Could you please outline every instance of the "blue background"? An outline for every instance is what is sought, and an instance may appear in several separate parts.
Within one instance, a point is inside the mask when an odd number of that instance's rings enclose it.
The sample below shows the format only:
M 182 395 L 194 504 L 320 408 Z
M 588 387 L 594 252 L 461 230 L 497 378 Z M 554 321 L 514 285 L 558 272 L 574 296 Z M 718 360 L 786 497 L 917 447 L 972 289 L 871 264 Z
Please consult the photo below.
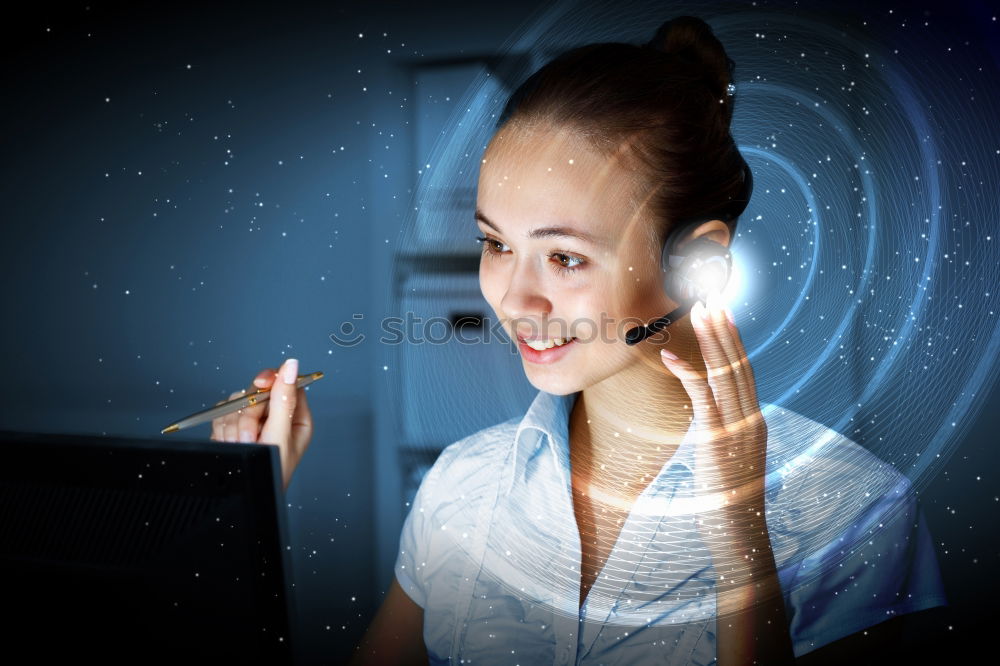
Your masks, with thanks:
M 165 424 L 243 389 L 257 371 L 299 357 L 302 371 L 323 370 L 328 376 L 308 391 L 317 433 L 287 493 L 303 663 L 337 663 L 356 644 L 381 600 L 385 552 L 378 552 L 377 481 L 396 472 L 379 463 L 373 441 L 387 418 L 379 385 L 391 382 L 372 322 L 387 314 L 391 273 L 415 184 L 433 137 L 413 137 L 403 62 L 495 52 L 540 5 L 533 2 L 504 2 L 503 8 L 463 2 L 250 5 L 246 3 L 80 3 L 21 10 L 4 21 L 2 127 L 3 303 L 6 379 L 0 385 L 1 429 L 156 436 Z M 920 492 L 952 604 L 951 631 L 960 644 L 979 646 L 987 626 L 982 612 L 997 595 L 998 540 L 1000 391 L 980 391 L 955 446 L 947 449 Z M 906 41 L 925 57 L 912 65 L 927 88 L 962 101 L 999 68 L 997 6 L 973 1 L 936 4 L 839 3 L 829 21 L 861 21 L 875 43 Z M 934 126 L 947 160 L 969 153 L 968 185 L 989 193 L 981 209 L 963 211 L 986 233 L 998 233 L 996 195 L 1000 144 L 995 133 L 997 98 L 989 94 L 966 104 L 970 114 L 952 127 Z M 661 3 L 663 18 L 711 7 L 823 14 L 818 3 L 677 3 Z M 329 336 L 358 312 L 369 341 L 353 347 L 332 345 Z M 465 91 L 457 86 L 453 97 L 433 99 L 445 118 Z

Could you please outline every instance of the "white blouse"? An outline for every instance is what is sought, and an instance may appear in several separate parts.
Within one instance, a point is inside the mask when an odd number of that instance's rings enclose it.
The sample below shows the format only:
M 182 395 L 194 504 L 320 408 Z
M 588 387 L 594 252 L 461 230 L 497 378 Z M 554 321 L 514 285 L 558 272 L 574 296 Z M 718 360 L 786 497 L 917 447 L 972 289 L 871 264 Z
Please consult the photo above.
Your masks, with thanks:
M 424 611 L 424 638 L 431 664 L 708 664 L 715 660 L 715 570 L 695 527 L 689 503 L 695 422 L 675 454 L 637 499 L 604 566 L 580 608 L 580 539 L 572 503 L 568 432 L 569 415 L 579 393 L 560 396 L 540 391 L 524 417 L 486 428 L 446 447 L 423 479 L 403 527 L 394 573 L 403 589 Z M 761 407 L 768 429 L 765 514 L 796 657 L 896 615 L 946 604 L 932 542 L 906 476 L 846 437 L 791 410 L 765 403 Z

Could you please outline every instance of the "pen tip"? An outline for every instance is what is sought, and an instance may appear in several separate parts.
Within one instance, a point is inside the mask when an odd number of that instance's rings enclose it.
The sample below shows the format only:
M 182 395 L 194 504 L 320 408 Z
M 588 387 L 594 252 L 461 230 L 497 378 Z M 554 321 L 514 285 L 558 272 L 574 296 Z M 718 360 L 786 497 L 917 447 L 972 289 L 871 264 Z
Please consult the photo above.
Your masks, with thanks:
M 179 430 L 179 426 L 177 424 L 173 424 L 161 430 L 161 434 L 165 434 Z

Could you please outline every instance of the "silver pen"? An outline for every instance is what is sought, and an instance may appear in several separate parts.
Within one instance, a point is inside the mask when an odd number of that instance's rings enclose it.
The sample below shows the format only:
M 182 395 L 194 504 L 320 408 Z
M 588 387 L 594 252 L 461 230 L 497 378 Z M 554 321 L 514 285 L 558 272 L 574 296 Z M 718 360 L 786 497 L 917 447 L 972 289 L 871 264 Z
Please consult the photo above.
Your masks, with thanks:
M 212 420 L 217 417 L 256 405 L 268 401 L 271 388 L 257 388 L 255 392 L 239 396 L 208 409 L 190 415 L 162 429 L 161 434 L 173 432 Z M 321 370 L 307 374 L 299 375 L 296 382 L 296 389 L 301 388 L 316 381 L 325 375 Z

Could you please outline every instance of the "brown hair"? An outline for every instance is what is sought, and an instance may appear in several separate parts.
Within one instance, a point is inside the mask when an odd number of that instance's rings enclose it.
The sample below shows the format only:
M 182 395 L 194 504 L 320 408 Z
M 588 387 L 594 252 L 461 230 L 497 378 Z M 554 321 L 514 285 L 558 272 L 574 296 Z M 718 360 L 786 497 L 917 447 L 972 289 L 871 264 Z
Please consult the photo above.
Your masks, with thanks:
M 749 170 L 729 131 L 735 100 L 731 85 L 735 66 L 708 24 L 696 17 L 682 16 L 664 22 L 650 41 L 642 45 L 615 42 L 587 44 L 564 52 L 536 71 L 511 95 L 497 123 L 497 129 L 509 122 L 516 128 L 550 124 L 567 127 L 579 133 L 600 154 L 608 158 L 625 149 L 621 157 L 631 159 L 640 183 L 649 186 L 647 205 L 657 223 L 654 230 L 660 243 L 681 224 L 721 218 L 734 234 L 736 219 L 747 205 Z

